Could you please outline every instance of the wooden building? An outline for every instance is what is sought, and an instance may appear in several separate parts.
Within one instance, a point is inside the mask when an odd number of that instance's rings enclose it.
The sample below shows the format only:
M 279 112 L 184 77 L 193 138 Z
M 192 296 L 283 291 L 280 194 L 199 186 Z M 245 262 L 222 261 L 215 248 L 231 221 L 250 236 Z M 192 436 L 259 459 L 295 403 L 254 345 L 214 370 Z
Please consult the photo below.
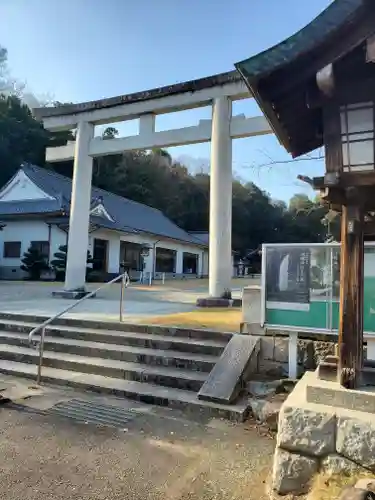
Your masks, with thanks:
M 322 192 L 322 199 L 342 215 L 339 347 L 338 357 L 328 359 L 320 367 L 322 377 L 338 377 L 338 381 L 346 387 L 356 388 L 362 382 L 373 384 L 372 367 L 363 362 L 363 268 L 364 238 L 375 234 L 375 137 L 375 2 L 371 0 L 335 0 L 330 6 L 308 25 L 296 34 L 274 47 L 239 63 L 236 67 L 264 113 L 280 142 L 293 157 L 298 157 L 324 145 L 326 161 L 326 173 L 324 177 L 311 179 L 300 177 Z

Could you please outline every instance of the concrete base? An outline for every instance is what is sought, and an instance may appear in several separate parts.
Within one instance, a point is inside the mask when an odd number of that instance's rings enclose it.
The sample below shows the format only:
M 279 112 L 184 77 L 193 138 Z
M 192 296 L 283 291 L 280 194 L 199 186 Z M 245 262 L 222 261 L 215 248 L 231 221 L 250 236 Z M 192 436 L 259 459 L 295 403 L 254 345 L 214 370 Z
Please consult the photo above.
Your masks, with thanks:
M 242 299 L 232 299 L 220 298 L 209 297 L 205 298 L 198 298 L 196 302 L 197 307 L 205 307 L 210 308 L 208 307 L 216 308 L 237 307 L 241 307 L 242 305 Z
M 282 406 L 279 416 L 277 442 L 274 458 L 272 481 L 272 490 L 279 494 L 300 494 L 306 492 L 313 477 L 319 471 L 331 475 L 339 473 L 349 473 L 375 471 L 375 393 L 368 388 L 364 391 L 353 391 L 340 388 L 337 383 L 319 380 L 316 372 L 308 372 L 302 378 Z
M 62 290 L 54 291 L 52 292 L 52 296 L 60 298 L 70 299 L 71 300 L 78 300 L 84 297 L 90 293 L 90 292 L 84 289 L 79 289 L 81 290 Z M 95 293 L 92 297 L 93 298 L 95 297 Z

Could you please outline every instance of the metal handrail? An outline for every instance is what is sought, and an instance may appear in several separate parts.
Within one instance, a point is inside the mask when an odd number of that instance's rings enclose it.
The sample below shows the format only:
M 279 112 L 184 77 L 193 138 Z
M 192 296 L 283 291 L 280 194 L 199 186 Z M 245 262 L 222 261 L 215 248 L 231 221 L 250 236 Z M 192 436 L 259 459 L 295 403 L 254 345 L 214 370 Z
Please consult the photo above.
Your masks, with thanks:
M 95 295 L 99 291 L 116 282 L 121 280 L 120 301 L 119 319 L 121 323 L 123 319 L 123 309 L 124 289 L 129 285 L 130 281 L 129 274 L 126 272 L 121 274 L 110 281 L 104 284 L 67 307 L 63 310 L 48 319 L 36 327 L 29 333 L 28 340 L 29 344 L 33 345 L 33 336 L 40 331 L 39 352 L 39 358 L 37 378 L 37 384 L 40 384 L 41 380 L 41 373 L 43 362 L 45 331 L 46 327 L 66 313 L 73 309 L 81 303 Z

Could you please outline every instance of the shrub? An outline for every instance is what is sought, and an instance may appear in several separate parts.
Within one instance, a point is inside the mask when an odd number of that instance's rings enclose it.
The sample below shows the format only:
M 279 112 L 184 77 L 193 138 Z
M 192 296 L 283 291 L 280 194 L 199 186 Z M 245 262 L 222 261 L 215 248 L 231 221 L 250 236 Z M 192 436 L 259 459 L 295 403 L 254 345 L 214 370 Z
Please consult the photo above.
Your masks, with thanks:
M 56 281 L 65 281 L 66 268 L 67 260 L 67 253 L 68 249 L 67 245 L 61 245 L 58 250 L 54 255 L 54 259 L 51 261 L 51 265 L 55 273 L 56 277 Z M 87 264 L 92 264 L 93 260 L 91 255 L 89 251 L 87 251 Z M 86 277 L 92 272 L 92 268 L 88 266 L 86 268 Z
M 41 275 L 43 271 L 50 270 L 46 259 L 37 248 L 30 247 L 24 254 L 22 261 L 21 259 L 22 265 L 20 266 L 23 271 L 27 272 L 30 280 L 36 281 L 40 280 Z

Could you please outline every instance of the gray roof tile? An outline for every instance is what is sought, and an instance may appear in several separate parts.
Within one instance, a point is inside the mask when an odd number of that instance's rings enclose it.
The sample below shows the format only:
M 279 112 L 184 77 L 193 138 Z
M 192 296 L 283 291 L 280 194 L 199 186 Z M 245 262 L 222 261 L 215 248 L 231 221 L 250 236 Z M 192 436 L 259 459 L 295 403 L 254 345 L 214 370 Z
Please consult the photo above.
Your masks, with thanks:
M 103 190 L 93 186 L 92 191 L 92 202 L 101 197 L 103 205 L 112 218 L 113 222 L 103 217 L 95 217 L 95 222 L 106 228 L 130 232 L 142 232 L 177 240 L 197 245 L 205 246 L 204 242 L 183 230 L 166 217 L 161 211 Z M 58 198 L 54 200 L 40 200 L 16 202 L 0 202 L 0 215 L 55 212 L 65 206 L 69 209 L 72 185 L 71 179 L 46 169 L 29 164 L 23 164 L 22 169 L 32 182 L 49 195 Z
M 21 202 L 19 201 L 8 201 L 0 202 L 0 215 L 32 214 L 39 214 L 44 213 L 59 212 L 62 208 L 60 200 L 26 200 Z

